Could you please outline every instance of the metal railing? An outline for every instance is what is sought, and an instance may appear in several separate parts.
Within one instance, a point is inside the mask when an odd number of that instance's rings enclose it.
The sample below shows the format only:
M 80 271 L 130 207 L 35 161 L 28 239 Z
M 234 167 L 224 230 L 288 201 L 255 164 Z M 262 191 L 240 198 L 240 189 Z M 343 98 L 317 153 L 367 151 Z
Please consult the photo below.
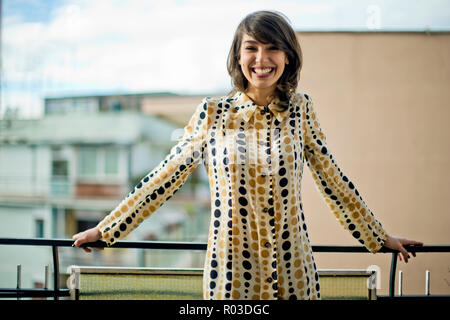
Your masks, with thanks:
M 51 297 L 57 300 L 61 297 L 66 297 L 70 296 L 69 289 L 61 289 L 59 281 L 60 277 L 58 247 L 72 247 L 73 240 L 61 239 L 41 239 L 19 238 L 0 238 L 0 245 L 48 246 L 52 248 L 53 272 L 53 289 L 43 288 L 33 289 L 11 288 L 0 288 L 0 298 L 18 298 Z M 207 250 L 207 244 L 196 242 L 177 242 L 155 241 L 119 241 L 109 248 L 148 249 L 179 250 Z M 398 251 L 382 247 L 378 253 L 389 253 L 392 255 L 389 281 L 389 295 L 385 296 L 378 296 L 378 298 L 384 298 L 419 297 L 423 298 L 444 297 L 450 298 L 450 295 L 395 296 L 394 292 L 395 288 L 395 279 L 397 267 L 397 261 Z M 313 252 L 330 253 L 369 253 L 366 248 L 359 246 L 341 246 L 319 245 L 312 245 Z M 425 245 L 423 246 L 404 246 L 410 252 L 441 253 L 450 253 L 450 245 Z M 90 243 L 85 243 L 82 247 L 90 247 L 103 248 L 107 247 L 106 243 L 101 241 Z

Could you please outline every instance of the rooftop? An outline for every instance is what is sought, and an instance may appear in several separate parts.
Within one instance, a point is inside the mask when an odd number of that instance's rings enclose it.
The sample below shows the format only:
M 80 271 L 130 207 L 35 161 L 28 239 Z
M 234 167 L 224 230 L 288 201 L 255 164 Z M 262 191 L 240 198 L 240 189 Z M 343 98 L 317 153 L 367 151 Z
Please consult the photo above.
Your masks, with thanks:
M 140 138 L 160 137 L 152 140 L 156 143 L 161 142 L 169 143 L 173 132 L 178 127 L 168 121 L 159 119 L 153 116 L 147 115 L 143 115 L 139 112 L 127 111 L 121 112 L 113 112 L 79 113 L 48 115 L 40 119 L 22 119 L 0 120 L 0 144 L 96 144 L 101 143 L 128 144 Z

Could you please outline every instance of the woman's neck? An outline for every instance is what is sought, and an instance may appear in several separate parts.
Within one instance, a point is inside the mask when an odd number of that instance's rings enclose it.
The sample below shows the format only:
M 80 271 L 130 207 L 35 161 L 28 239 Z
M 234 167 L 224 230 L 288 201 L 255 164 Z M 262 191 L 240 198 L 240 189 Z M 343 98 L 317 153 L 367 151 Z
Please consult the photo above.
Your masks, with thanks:
M 251 87 L 253 88 L 248 88 L 245 93 L 246 93 L 249 98 L 256 104 L 260 106 L 264 106 L 268 105 L 273 98 L 275 90 L 272 87 L 268 88 L 262 88 L 264 89 L 257 88 Z

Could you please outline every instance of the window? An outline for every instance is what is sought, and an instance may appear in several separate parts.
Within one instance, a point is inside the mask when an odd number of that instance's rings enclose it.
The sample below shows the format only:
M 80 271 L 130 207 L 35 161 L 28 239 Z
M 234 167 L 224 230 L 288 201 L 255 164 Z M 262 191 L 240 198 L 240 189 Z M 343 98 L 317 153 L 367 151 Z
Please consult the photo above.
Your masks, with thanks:
M 119 157 L 119 153 L 118 150 L 114 149 L 105 149 L 104 156 L 105 169 L 104 173 L 107 175 L 114 175 L 118 174 L 119 170 L 119 165 L 118 161 Z
M 35 222 L 35 237 L 38 238 L 44 238 L 44 221 L 41 219 L 36 219 Z
M 52 167 L 51 190 L 51 195 L 58 196 L 70 196 L 70 187 L 68 167 L 68 160 L 52 160 Z
M 95 97 L 91 98 L 51 98 L 45 100 L 45 114 L 67 114 L 76 112 L 82 113 L 86 113 L 97 112 L 99 109 L 99 99 Z
M 115 111 L 120 111 L 122 108 L 121 103 L 118 101 L 117 101 L 113 103 L 112 106 L 112 110 Z
M 52 163 L 52 176 L 57 177 L 68 177 L 68 161 L 66 160 L 53 160 Z
M 109 147 L 100 147 L 96 148 L 92 147 L 81 147 L 80 150 L 80 176 L 87 178 L 100 178 L 115 177 L 119 175 L 120 171 L 119 161 L 120 159 L 120 152 L 117 148 Z
M 80 151 L 80 174 L 84 176 L 95 176 L 97 173 L 97 150 L 93 148 L 82 148 Z

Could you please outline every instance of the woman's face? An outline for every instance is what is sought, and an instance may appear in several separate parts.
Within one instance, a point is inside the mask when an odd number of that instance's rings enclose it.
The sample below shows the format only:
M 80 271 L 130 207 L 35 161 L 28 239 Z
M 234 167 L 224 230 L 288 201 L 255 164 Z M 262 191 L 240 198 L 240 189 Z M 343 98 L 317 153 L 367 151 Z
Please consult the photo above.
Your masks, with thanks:
M 247 34 L 244 34 L 241 45 L 239 63 L 242 71 L 245 77 L 248 81 L 248 86 L 247 90 L 250 91 L 257 89 L 275 90 L 278 81 L 283 73 L 286 64 L 288 64 L 287 54 L 273 44 L 263 44 Z

